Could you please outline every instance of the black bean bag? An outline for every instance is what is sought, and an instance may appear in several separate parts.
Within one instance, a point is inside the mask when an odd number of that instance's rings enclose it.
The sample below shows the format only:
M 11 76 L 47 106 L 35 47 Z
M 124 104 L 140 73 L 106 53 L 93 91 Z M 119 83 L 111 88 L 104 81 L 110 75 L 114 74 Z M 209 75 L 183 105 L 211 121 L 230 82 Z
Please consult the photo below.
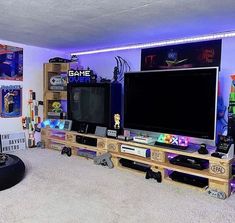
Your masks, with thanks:
M 25 166 L 22 160 L 18 157 L 14 155 L 10 154 L 4 154 L 6 159 L 4 163 L 1 159 L 0 166 L 0 190 L 3 190 L 9 188 L 13 186 L 22 180 L 24 176 L 25 170 Z

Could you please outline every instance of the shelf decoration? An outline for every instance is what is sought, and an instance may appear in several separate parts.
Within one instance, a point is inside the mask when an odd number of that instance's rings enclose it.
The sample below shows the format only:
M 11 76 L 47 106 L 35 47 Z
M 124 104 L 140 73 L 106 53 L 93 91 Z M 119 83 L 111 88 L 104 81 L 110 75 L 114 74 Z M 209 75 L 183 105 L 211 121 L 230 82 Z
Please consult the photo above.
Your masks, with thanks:
M 36 98 L 36 93 L 32 91 L 34 90 L 29 90 L 28 110 L 27 116 L 23 117 L 22 118 L 22 122 L 23 128 L 24 130 L 28 130 L 28 147 L 31 148 L 36 147 L 36 143 L 35 134 L 36 132 L 40 132 L 40 128 L 41 118 L 39 115 L 39 105 L 43 105 L 43 102 L 41 101 L 37 101 Z

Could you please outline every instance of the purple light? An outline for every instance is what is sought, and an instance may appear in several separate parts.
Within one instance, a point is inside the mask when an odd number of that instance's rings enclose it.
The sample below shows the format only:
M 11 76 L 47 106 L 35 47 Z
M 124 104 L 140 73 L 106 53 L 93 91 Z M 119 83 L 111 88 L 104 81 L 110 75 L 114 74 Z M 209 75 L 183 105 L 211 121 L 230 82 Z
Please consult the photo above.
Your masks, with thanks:
M 168 40 L 155 42 L 145 43 L 133 45 L 124 46 L 111 48 L 102 49 L 92 50 L 85 51 L 72 53 L 71 55 L 83 55 L 101 53 L 116 51 L 125 50 L 137 49 L 154 47 L 170 45 L 179 44 L 185 43 L 202 41 L 209 40 L 225 38 L 230 38 L 235 36 L 235 32 L 233 31 L 229 31 L 231 32 L 225 32 L 213 34 L 206 35 L 200 36 L 196 36 L 187 38 L 183 38 Z
M 176 154 L 168 153 L 167 156 L 168 160 L 169 160 L 175 157 L 176 156 L 178 155 Z

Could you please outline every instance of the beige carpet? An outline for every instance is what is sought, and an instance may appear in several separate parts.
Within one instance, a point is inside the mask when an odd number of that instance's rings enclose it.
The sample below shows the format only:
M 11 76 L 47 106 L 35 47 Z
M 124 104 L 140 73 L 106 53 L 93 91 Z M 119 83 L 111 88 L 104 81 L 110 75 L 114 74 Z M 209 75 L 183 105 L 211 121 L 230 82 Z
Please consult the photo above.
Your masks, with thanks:
M 70 157 L 63 155 L 56 151 L 41 149 L 31 149 L 13 153 L 21 158 L 25 162 L 27 169 L 26 177 L 17 185 L 7 190 L 0 192 L 0 223 L 97 223 L 158 223 L 191 222 L 222 223 L 235 221 L 235 194 L 226 200 L 218 200 L 198 191 L 165 183 L 158 183 L 153 180 L 146 180 L 143 176 L 124 171 L 94 165 L 92 161 L 74 156 Z

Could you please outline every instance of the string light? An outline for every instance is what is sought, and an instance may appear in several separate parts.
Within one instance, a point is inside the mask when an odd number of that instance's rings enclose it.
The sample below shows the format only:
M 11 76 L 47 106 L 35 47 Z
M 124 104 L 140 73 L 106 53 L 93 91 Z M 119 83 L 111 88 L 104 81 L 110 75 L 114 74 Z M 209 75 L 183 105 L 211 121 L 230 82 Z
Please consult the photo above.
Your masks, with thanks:
M 185 38 L 181 38 L 177 39 L 169 40 L 154 42 L 139 44 L 125 46 L 110 48 L 94 50 L 71 53 L 71 55 L 85 55 L 92 54 L 109 52 L 116 51 L 126 50 L 137 49 L 154 47 L 170 45 L 186 43 L 193 42 L 201 41 L 218 39 L 235 37 L 235 31 L 229 31 L 231 32 L 227 32 L 212 34 L 194 37 Z

